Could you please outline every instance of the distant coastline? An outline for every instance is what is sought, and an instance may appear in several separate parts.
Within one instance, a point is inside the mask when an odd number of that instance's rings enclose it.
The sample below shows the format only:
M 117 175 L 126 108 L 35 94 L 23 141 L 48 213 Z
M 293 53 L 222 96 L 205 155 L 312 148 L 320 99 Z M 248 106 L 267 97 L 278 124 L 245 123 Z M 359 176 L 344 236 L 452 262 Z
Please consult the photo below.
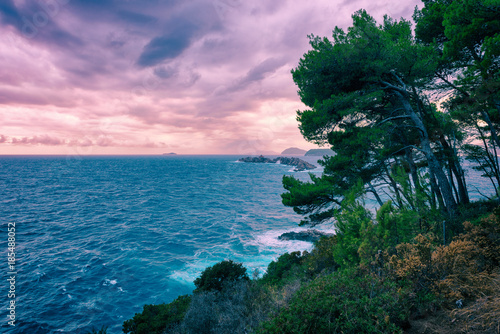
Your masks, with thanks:
M 291 147 L 286 149 L 281 152 L 281 155 L 300 155 L 304 156 L 307 151 L 299 148 L 293 147 Z
M 291 155 L 312 156 L 321 156 L 321 157 L 326 155 L 330 156 L 334 156 L 335 152 L 330 149 L 315 149 L 305 150 L 295 147 L 291 147 L 286 149 L 281 152 L 282 155 Z
M 335 152 L 330 149 L 311 149 L 305 153 L 305 156 L 323 156 L 327 155 L 328 156 L 334 156 L 335 154 Z

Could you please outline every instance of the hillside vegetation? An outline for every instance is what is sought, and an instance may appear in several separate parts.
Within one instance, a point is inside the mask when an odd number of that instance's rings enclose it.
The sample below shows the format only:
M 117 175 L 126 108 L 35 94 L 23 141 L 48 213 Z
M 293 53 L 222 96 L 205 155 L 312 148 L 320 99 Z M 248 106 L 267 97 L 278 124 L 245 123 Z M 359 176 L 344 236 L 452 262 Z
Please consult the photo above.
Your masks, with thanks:
M 362 224 L 349 224 L 349 232 L 321 239 L 311 252 L 285 253 L 269 265 L 263 277 L 250 279 L 243 265 L 229 261 L 223 261 L 207 268 L 195 282 L 197 288 L 191 296 L 182 296 L 168 304 L 146 305 L 143 311 L 124 323 L 123 332 L 133 334 L 190 333 L 438 333 L 498 333 L 500 324 L 500 208 L 490 211 L 493 204 L 485 202 L 472 205 L 468 208 L 476 213 L 475 218 L 462 223 L 463 230 L 446 246 L 431 232 L 411 236 L 407 233 L 408 242 L 396 243 L 392 241 L 395 234 L 394 226 L 404 222 L 397 212 L 388 210 L 388 206 L 378 211 L 393 223 L 382 225 L 368 219 Z M 476 217 L 477 213 L 482 213 L 482 218 Z

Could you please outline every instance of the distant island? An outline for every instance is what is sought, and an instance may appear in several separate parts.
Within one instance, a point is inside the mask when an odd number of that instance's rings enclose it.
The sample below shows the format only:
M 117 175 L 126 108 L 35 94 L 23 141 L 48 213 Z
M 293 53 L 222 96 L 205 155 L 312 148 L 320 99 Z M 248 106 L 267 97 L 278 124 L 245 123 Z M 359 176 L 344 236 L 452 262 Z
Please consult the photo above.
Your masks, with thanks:
M 166 156 L 167 155 L 178 155 L 176 153 L 172 152 L 170 153 L 163 153 L 162 155 Z
M 293 171 L 301 171 L 314 169 L 317 167 L 312 164 L 297 158 L 279 157 L 273 159 L 267 158 L 261 155 L 257 157 L 247 157 L 238 159 L 239 162 L 254 163 L 278 163 L 295 167 Z
M 335 152 L 330 149 L 311 149 L 307 151 L 299 148 L 294 147 L 290 147 L 281 152 L 282 155 L 294 155 L 315 156 L 324 156 L 326 155 L 331 156 L 335 155 Z
M 334 156 L 335 154 L 335 152 L 330 149 L 311 149 L 305 153 L 305 156 L 323 156 L 327 155 L 330 156 Z
M 281 152 L 282 155 L 303 155 L 308 151 L 294 147 L 290 147 Z

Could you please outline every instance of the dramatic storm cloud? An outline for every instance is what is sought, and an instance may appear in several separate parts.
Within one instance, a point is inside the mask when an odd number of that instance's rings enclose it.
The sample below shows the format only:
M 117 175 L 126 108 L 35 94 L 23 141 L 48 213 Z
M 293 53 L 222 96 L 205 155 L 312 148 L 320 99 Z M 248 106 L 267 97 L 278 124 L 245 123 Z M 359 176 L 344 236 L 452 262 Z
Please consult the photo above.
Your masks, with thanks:
M 301 138 L 295 118 L 297 110 L 302 109 L 290 72 L 309 48 L 307 35 L 330 36 L 335 25 L 344 28 L 350 26 L 352 13 L 363 8 L 380 21 L 384 14 L 397 18 L 410 18 L 418 1 L 333 1 L 329 0 L 309 1 L 276 0 L 272 1 L 212 0 L 1 0 L 0 5 L 0 120 L 0 154 L 155 154 L 172 151 L 184 154 L 244 154 L 278 152 L 290 146 L 309 148 L 314 146 Z

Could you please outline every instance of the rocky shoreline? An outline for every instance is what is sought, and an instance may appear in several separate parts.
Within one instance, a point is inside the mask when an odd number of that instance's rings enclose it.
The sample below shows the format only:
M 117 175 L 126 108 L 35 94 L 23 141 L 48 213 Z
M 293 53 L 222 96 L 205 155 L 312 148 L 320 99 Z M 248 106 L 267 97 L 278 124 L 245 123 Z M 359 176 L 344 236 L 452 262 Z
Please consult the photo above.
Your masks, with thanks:
M 239 162 L 254 163 L 278 163 L 295 167 L 293 171 L 300 171 L 311 170 L 317 168 L 316 166 L 310 163 L 295 157 L 278 157 L 273 159 L 265 157 L 261 155 L 257 157 L 247 157 L 238 159 Z
M 296 232 L 287 232 L 282 234 L 277 238 L 280 240 L 285 241 L 292 240 L 312 242 L 316 242 L 322 237 L 330 237 L 334 235 L 335 234 L 323 232 L 314 229 L 310 229 L 308 230 Z

